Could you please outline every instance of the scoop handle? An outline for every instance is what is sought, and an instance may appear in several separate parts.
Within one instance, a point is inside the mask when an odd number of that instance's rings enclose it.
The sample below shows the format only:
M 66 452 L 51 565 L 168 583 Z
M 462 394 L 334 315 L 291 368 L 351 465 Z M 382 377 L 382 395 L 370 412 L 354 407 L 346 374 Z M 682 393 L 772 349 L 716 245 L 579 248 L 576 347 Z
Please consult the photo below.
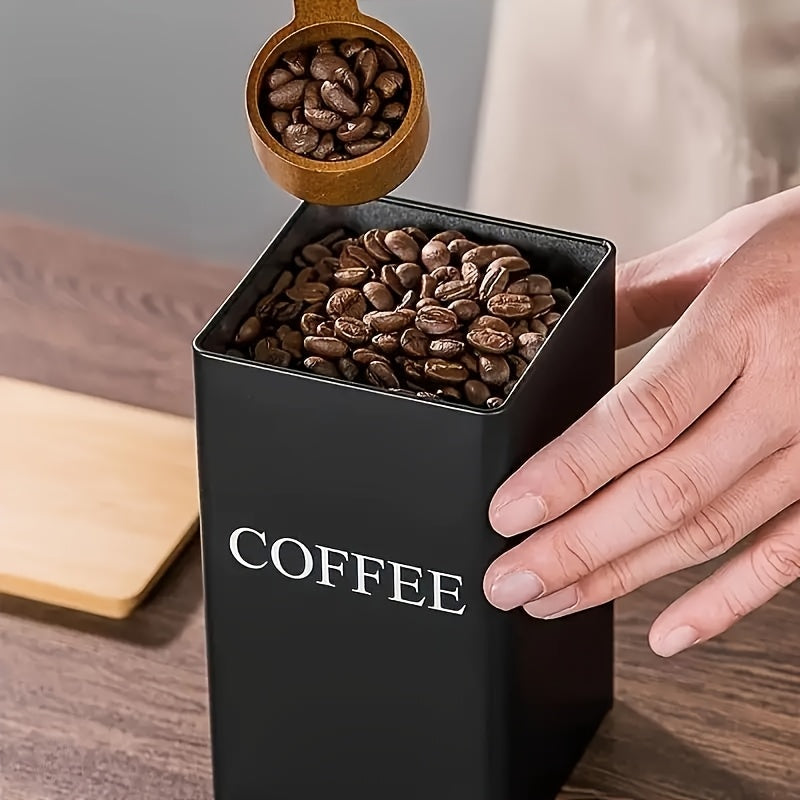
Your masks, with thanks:
M 356 0 L 294 0 L 295 13 L 294 24 L 304 25 L 332 21 L 357 21 L 361 16 Z

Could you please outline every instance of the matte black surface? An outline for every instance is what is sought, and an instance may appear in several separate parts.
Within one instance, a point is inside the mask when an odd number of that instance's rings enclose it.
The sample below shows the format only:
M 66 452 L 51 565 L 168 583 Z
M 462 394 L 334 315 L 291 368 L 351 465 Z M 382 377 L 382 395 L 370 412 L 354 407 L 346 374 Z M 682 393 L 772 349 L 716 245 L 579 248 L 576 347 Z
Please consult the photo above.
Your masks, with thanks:
M 490 530 L 487 507 L 495 488 L 524 459 L 560 433 L 612 387 L 614 375 L 614 248 L 606 242 L 393 199 L 349 209 L 301 206 L 195 342 L 195 377 L 215 789 L 217 800 L 310 800 L 320 797 L 354 800 L 550 800 L 557 793 L 612 701 L 612 609 L 609 605 L 558 621 L 537 622 L 521 612 L 504 613 L 491 608 L 482 593 L 485 568 L 509 543 Z M 254 301 L 289 263 L 296 247 L 341 225 L 360 230 L 411 224 L 430 229 L 458 228 L 471 236 L 514 244 L 558 285 L 564 277 L 577 297 L 504 405 L 494 412 L 440 404 L 219 355 Z M 380 584 L 366 583 L 372 597 L 353 592 L 354 556 L 349 557 L 344 576 L 332 573 L 336 587 L 320 586 L 319 552 L 311 576 L 299 581 L 281 576 L 272 563 L 257 571 L 236 563 L 228 546 L 231 532 L 245 526 L 266 534 L 267 545 L 287 536 L 313 549 L 318 545 L 463 577 L 463 616 L 429 610 L 433 578 L 425 571 L 419 587 L 428 600 L 421 608 L 388 600 L 392 571 L 386 563 Z M 242 555 L 255 564 L 270 556 L 253 534 L 242 538 Z M 299 572 L 303 564 L 296 546 L 285 547 L 285 569 Z

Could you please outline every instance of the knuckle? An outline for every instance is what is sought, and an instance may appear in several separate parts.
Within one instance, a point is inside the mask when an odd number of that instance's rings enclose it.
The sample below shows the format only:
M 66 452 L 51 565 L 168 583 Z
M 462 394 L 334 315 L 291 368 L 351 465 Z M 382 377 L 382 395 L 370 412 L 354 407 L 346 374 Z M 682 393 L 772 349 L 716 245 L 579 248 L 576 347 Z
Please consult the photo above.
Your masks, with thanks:
M 682 429 L 681 423 L 685 407 L 676 388 L 677 380 L 666 381 L 662 376 L 641 377 L 633 383 L 621 383 L 617 391 L 609 395 L 607 410 L 615 429 L 619 432 L 624 442 L 641 457 L 657 452 L 676 438 Z
M 725 592 L 722 596 L 722 603 L 732 621 L 737 621 L 743 618 L 748 614 L 749 610 L 747 603 L 738 590 L 733 592 Z
M 567 535 L 555 540 L 553 548 L 553 555 L 560 568 L 563 578 L 570 582 L 591 574 L 597 569 L 598 561 L 597 557 L 583 541 L 574 536 Z
M 753 571 L 759 581 L 765 588 L 774 589 L 782 588 L 800 577 L 800 540 L 796 534 L 786 534 L 782 533 L 773 536 L 765 540 L 761 547 L 756 549 L 751 557 Z
M 598 466 L 591 456 L 592 446 L 581 447 L 565 439 L 561 444 L 553 466 L 556 474 L 562 481 L 576 484 L 583 494 L 587 496 L 595 491 L 596 487 L 590 471 L 591 470 L 598 475 Z
M 635 489 L 635 508 L 642 520 L 657 533 L 668 533 L 680 527 L 697 508 L 702 507 L 702 493 L 699 481 L 692 472 L 678 465 L 654 467 L 642 468 Z
M 619 597 L 627 594 L 637 588 L 637 583 L 628 563 L 624 558 L 609 562 L 607 566 L 608 576 L 607 574 L 608 582 L 607 583 L 608 593 L 614 597 Z
M 728 551 L 733 544 L 738 540 L 738 526 L 732 514 L 726 510 L 711 505 L 700 511 L 692 522 L 676 531 L 676 543 L 683 552 L 694 562 L 711 560 Z

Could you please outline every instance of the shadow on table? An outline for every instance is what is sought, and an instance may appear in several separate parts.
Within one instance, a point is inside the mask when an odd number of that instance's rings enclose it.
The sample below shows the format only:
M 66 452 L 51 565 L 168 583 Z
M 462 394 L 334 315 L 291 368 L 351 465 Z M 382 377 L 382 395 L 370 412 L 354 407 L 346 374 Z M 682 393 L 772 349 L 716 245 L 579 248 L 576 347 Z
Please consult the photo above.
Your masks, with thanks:
M 127 619 L 115 620 L 52 606 L 15 597 L 0 595 L 0 614 L 9 614 L 47 625 L 56 625 L 93 635 L 111 638 L 146 647 L 158 647 L 167 644 L 180 634 L 195 615 L 202 602 L 202 574 L 199 536 L 195 535 L 144 602 Z
M 618 701 L 571 777 L 559 800 L 677 800 L 790 800 L 788 796 L 775 795 L 774 787 L 756 786 L 746 777 L 731 773 L 694 748 L 690 742 L 677 738 L 655 722 L 643 716 L 625 703 Z

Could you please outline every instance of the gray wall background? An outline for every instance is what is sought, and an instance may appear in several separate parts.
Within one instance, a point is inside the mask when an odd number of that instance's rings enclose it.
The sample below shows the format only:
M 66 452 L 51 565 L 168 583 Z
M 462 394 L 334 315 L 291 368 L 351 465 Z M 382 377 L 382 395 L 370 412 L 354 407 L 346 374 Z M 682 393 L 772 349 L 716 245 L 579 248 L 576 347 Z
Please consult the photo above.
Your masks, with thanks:
M 0 208 L 88 229 L 194 257 L 240 265 L 251 262 L 297 202 L 269 182 L 250 149 L 243 109 L 243 86 L 248 66 L 263 41 L 292 16 L 289 0 L 0 0 Z M 432 117 L 432 139 L 421 166 L 396 194 L 441 203 L 465 206 L 493 4 L 487 0 L 361 0 L 361 9 L 386 21 L 403 34 L 417 50 L 426 73 Z

